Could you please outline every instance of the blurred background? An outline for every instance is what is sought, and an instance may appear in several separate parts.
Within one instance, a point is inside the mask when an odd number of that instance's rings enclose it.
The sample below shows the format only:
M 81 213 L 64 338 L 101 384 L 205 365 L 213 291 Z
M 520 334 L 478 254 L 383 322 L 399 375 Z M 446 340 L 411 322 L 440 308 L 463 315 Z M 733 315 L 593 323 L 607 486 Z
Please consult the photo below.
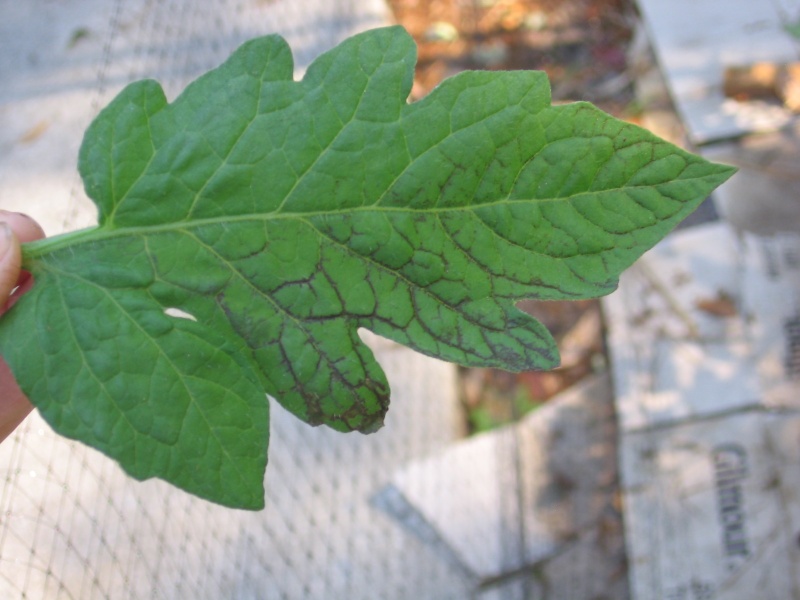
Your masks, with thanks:
M 549 74 L 555 103 L 585 100 L 697 153 L 741 167 L 740 173 L 622 279 L 619 291 L 601 301 L 520 303 L 554 333 L 562 353 L 562 366 L 553 371 L 514 374 L 488 369 L 465 369 L 420 356 L 396 344 L 364 334 L 389 378 L 394 397 L 385 428 L 370 437 L 302 425 L 273 402 L 266 510 L 249 513 L 216 507 L 156 481 L 133 482 L 109 459 L 80 444 L 56 436 L 35 412 L 0 448 L 0 598 L 124 598 L 564 600 L 800 598 L 799 545 L 797 378 L 800 374 L 800 266 L 795 87 L 800 0 L 298 0 L 26 0 L 0 0 L 0 208 L 29 213 L 52 235 L 92 225 L 96 217 L 75 169 L 82 132 L 125 83 L 144 78 L 159 79 L 170 99 L 250 37 L 279 32 L 292 45 L 298 79 L 315 57 L 354 33 L 393 22 L 403 25 L 418 42 L 419 58 L 411 100 L 421 99 L 443 79 L 465 69 L 538 69 Z

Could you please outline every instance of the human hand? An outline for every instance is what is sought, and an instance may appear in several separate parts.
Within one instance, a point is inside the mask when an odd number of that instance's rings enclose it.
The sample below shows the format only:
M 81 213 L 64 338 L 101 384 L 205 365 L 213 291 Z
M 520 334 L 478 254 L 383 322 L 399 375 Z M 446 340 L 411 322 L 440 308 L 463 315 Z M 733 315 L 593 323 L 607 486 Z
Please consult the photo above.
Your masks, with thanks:
M 33 284 L 33 280 L 29 273 L 21 271 L 21 250 L 20 243 L 32 241 L 44 237 L 44 232 L 38 224 L 26 215 L 0 210 L 0 317 L 11 308 L 21 295 L 25 293 Z M 33 407 L 18 386 L 8 366 L 0 356 L 0 441 L 6 438 L 24 419 L 31 411 Z

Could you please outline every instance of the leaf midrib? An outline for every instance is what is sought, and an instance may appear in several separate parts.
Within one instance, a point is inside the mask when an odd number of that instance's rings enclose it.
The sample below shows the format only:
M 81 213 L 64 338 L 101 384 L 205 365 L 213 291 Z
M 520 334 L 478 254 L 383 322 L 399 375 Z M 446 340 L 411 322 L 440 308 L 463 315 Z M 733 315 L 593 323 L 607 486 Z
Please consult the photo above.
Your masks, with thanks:
M 505 205 L 513 205 L 525 202 L 540 204 L 555 202 L 573 202 L 583 197 L 601 194 L 613 194 L 640 189 L 652 189 L 654 185 L 635 185 L 595 191 L 578 192 L 565 197 L 543 198 L 507 198 L 462 206 L 421 208 L 380 206 L 372 205 L 335 210 L 288 212 L 251 213 L 178 221 L 161 224 L 114 228 L 92 227 L 24 244 L 23 248 L 24 256 L 23 267 L 31 267 L 36 259 L 66 248 L 118 238 L 132 236 L 185 231 L 211 225 L 228 225 L 237 223 L 259 221 L 300 220 L 306 221 L 315 217 L 336 216 L 358 213 L 404 213 L 439 215 L 450 212 L 475 212 L 481 209 Z M 673 185 L 712 177 L 717 178 L 719 174 L 713 173 L 664 183 L 663 185 Z

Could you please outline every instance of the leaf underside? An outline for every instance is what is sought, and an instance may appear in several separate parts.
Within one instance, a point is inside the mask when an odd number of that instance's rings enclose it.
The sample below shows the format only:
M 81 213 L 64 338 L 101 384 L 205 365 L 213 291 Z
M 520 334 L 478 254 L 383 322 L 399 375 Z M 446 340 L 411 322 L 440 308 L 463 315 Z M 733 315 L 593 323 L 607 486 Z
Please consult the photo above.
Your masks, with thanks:
M 350 39 L 318 59 L 300 82 L 294 82 L 291 52 L 282 37 L 268 36 L 245 43 L 226 63 L 195 81 L 171 104 L 156 81 L 131 84 L 98 116 L 85 135 L 78 164 L 87 192 L 99 209 L 99 227 L 25 246 L 25 263 L 37 284 L 0 322 L 0 350 L 33 403 L 59 433 L 85 442 L 116 459 L 134 478 L 158 477 L 214 502 L 245 508 L 262 507 L 270 395 L 304 421 L 341 430 L 375 431 L 381 425 L 390 400 L 386 377 L 356 331 L 362 327 L 428 355 L 463 364 L 516 370 L 553 368 L 559 361 L 554 341 L 543 326 L 514 306 L 522 298 L 577 299 L 607 294 L 616 287 L 619 274 L 677 224 L 734 171 L 685 152 L 584 102 L 551 107 L 547 76 L 538 72 L 466 72 L 445 81 L 422 101 L 407 105 L 416 55 L 413 41 L 400 27 L 373 30 Z

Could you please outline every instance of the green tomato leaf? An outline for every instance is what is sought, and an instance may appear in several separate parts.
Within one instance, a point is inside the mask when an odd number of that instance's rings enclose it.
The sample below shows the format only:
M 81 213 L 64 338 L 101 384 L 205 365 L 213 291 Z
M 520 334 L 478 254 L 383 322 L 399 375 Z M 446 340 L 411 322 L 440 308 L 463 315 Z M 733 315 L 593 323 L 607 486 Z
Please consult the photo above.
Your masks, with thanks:
M 304 421 L 343 430 L 373 431 L 381 425 L 390 400 L 386 377 L 356 331 L 362 327 L 426 354 L 454 362 L 515 370 L 552 368 L 558 364 L 558 352 L 547 329 L 514 306 L 522 298 L 561 299 L 594 297 L 614 290 L 620 273 L 686 216 L 734 170 L 702 160 L 585 103 L 551 107 L 547 76 L 537 72 L 466 72 L 446 81 L 421 102 L 407 104 L 415 60 L 415 44 L 396 26 L 355 36 L 316 60 L 301 82 L 294 82 L 290 49 L 279 36 L 246 42 L 226 63 L 195 81 L 171 104 L 155 81 L 130 84 L 98 117 L 86 133 L 78 164 L 87 192 L 99 209 L 99 227 L 26 245 L 24 261 L 37 283 L 0 322 L 0 350 L 33 403 L 57 431 L 104 451 L 136 478 L 158 477 L 215 502 L 247 508 L 262 507 L 268 431 L 267 392 Z

